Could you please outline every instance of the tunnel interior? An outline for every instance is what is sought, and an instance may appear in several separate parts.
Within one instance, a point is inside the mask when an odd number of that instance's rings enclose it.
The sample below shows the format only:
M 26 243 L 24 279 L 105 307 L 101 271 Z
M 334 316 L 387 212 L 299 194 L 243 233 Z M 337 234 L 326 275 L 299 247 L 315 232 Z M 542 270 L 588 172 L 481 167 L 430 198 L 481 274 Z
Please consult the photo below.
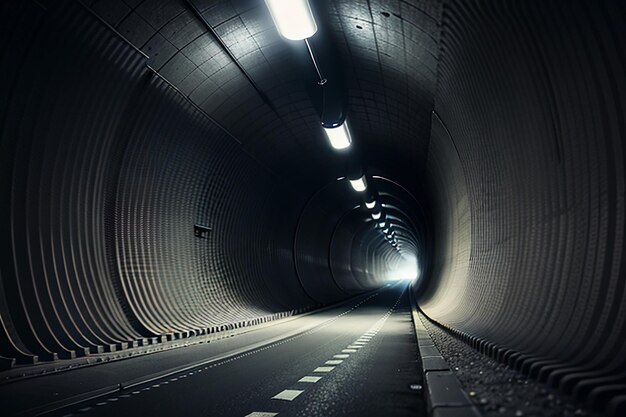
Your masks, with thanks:
M 498 361 L 546 383 L 591 408 L 617 416 L 626 411 L 626 288 L 625 269 L 626 6 L 620 1 L 368 0 L 310 0 L 318 31 L 306 43 L 281 37 L 264 0 L 67 0 L 3 2 L 0 29 L 0 315 L 0 371 L 37 366 L 244 327 L 315 310 L 378 289 L 396 280 L 407 280 L 422 313 L 436 325 Z M 331 147 L 323 129 L 344 124 L 350 128 L 351 147 L 338 150 Z M 350 183 L 364 177 L 366 189 L 360 192 Z

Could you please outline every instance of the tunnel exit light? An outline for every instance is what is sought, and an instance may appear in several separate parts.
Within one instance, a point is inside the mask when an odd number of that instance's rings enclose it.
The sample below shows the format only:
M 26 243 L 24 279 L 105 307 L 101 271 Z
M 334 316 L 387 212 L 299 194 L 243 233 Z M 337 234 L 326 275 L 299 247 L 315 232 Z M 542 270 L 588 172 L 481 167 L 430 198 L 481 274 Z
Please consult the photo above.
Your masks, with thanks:
M 416 258 L 412 255 L 405 256 L 403 255 L 400 262 L 393 268 L 387 272 L 386 277 L 385 277 L 387 281 L 395 281 L 400 280 L 411 281 L 415 280 L 419 278 L 421 274 Z
M 336 127 L 324 127 L 324 130 L 327 136 L 332 147 L 337 150 L 342 150 L 350 147 L 352 141 L 350 132 L 348 127 L 347 122 L 343 122 L 342 124 Z
M 301 40 L 306 39 L 314 35 L 318 29 L 309 4 L 307 0 L 265 0 L 268 8 L 279 33 L 284 37 L 290 40 Z
M 358 179 L 354 180 L 350 180 L 350 183 L 353 189 L 358 192 L 363 192 L 366 190 L 367 186 L 366 179 L 365 181 L 365 176 L 363 176 Z

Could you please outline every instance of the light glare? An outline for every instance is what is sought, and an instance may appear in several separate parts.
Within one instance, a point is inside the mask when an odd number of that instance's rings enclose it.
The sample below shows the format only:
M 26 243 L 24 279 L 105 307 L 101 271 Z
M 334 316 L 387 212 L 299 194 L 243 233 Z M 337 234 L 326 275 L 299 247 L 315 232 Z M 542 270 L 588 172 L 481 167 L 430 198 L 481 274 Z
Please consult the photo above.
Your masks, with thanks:
M 307 0 L 265 0 L 274 22 L 280 34 L 284 37 L 291 40 L 302 40 L 313 36 L 318 29 L 309 4 Z
M 355 180 L 350 180 L 351 185 L 354 190 L 358 192 L 363 192 L 367 189 L 366 181 L 364 175 L 360 178 Z
M 369 209 L 373 209 L 375 207 L 376 201 L 374 200 L 371 202 L 365 202 L 366 207 Z
M 381 215 L 381 212 L 376 212 L 378 213 L 372 213 L 371 215 L 373 220 L 377 220 L 380 219 Z
M 340 150 L 345 149 L 349 147 L 351 143 L 351 135 L 346 122 L 337 127 L 331 128 L 324 127 L 324 130 L 330 142 L 331 146 L 335 149 Z
M 413 256 L 403 256 L 402 263 L 386 274 L 386 279 L 389 281 L 404 280 L 411 281 L 417 279 L 421 273 L 417 264 L 417 259 Z

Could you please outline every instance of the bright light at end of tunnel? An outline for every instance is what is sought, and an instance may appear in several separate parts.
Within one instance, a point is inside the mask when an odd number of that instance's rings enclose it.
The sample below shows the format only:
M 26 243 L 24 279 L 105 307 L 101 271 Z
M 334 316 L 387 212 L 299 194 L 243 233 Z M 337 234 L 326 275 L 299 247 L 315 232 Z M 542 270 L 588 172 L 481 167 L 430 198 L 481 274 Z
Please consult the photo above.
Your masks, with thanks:
M 337 127 L 324 127 L 324 130 L 328 138 L 331 145 L 334 149 L 341 150 L 345 149 L 350 147 L 352 141 L 350 132 L 346 121 Z
M 375 199 L 370 202 L 365 202 L 366 207 L 369 209 L 373 209 L 375 207 L 376 203 Z
M 350 183 L 353 189 L 358 192 L 362 192 L 366 190 L 367 186 L 365 178 L 365 175 L 360 178 L 355 180 L 350 180 Z
M 307 0 L 266 0 L 269 11 L 280 34 L 284 37 L 291 40 L 302 40 L 313 36 L 318 29 L 309 4 Z
M 417 259 L 413 256 L 403 256 L 402 260 L 397 267 L 390 271 L 386 275 L 386 281 L 397 281 L 401 280 L 406 281 L 412 281 L 417 279 L 420 275 L 420 271 L 417 263 Z

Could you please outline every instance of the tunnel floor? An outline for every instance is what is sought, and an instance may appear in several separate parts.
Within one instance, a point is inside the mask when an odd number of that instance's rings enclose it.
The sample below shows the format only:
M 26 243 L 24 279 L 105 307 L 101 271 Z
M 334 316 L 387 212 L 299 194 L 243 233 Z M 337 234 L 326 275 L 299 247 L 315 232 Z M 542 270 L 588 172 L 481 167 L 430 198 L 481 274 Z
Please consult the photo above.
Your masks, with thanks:
M 204 346 L 175 349 L 177 361 L 172 359 L 173 351 L 150 355 L 44 377 L 34 378 L 6 385 L 0 389 L 0 399 L 15 406 L 15 415 L 104 416 L 142 415 L 229 416 L 267 417 L 276 415 L 307 416 L 415 416 L 426 415 L 422 386 L 420 363 L 406 286 L 401 284 L 385 288 L 374 294 L 356 299 L 350 303 L 284 323 L 265 327 L 255 336 L 255 332 L 226 341 L 222 350 L 231 348 L 217 360 L 148 381 L 149 376 L 181 364 L 181 358 L 188 356 L 188 363 L 197 363 L 199 355 L 219 352 L 219 343 L 211 343 Z M 107 395 L 94 396 L 102 386 L 131 378 L 135 381 L 133 386 Z M 57 398 L 59 394 L 68 398 L 47 409 L 45 403 Z M 255 337 L 271 342 L 258 347 Z M 78 392 L 84 400 L 92 392 L 91 399 L 76 402 Z M 297 325 L 309 330 L 294 333 Z M 239 343 L 239 353 L 229 355 Z M 211 344 L 213 352 L 206 351 Z

